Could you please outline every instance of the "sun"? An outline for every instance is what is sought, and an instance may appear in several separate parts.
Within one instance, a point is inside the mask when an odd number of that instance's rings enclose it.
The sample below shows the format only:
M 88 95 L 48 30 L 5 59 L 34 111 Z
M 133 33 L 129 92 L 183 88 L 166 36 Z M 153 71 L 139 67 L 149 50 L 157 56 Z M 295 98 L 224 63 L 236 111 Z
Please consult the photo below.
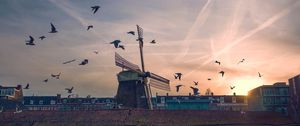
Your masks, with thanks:
M 231 84 L 232 82 L 232 86 L 236 86 L 235 87 L 232 92 L 230 92 L 231 95 L 233 91 L 234 92 L 238 95 L 247 95 L 248 91 L 252 90 L 253 89 L 262 85 L 264 81 L 262 78 L 255 77 L 251 76 L 241 76 L 243 77 L 239 77 L 232 79 Z

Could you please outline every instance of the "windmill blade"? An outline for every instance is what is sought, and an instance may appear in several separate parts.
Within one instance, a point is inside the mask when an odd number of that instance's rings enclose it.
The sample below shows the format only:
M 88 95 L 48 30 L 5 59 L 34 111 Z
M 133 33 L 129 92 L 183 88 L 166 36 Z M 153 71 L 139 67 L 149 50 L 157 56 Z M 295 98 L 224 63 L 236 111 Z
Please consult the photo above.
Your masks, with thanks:
M 139 66 L 128 61 L 122 57 L 117 53 L 115 53 L 115 62 L 116 66 L 120 66 L 119 67 L 134 71 L 139 73 L 142 74 L 141 70 L 140 70 Z
M 160 76 L 153 73 L 148 72 L 145 74 L 148 74 L 149 80 L 149 85 L 155 88 L 157 88 L 163 90 L 170 91 L 170 84 L 169 86 L 170 81 L 169 80 L 165 78 Z

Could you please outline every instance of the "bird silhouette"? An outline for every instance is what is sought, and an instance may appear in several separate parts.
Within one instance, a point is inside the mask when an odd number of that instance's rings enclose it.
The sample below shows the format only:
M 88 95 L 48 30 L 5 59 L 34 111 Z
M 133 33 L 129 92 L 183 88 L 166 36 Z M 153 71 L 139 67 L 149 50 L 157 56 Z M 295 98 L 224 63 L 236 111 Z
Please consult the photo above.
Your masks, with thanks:
M 26 45 L 29 45 L 34 46 L 35 45 L 34 40 L 35 39 L 31 36 L 29 36 L 29 40 L 25 41 L 27 42 Z
M 222 77 L 224 76 L 225 72 L 223 71 L 218 72 L 220 73 Z
M 209 78 L 206 80 L 210 80 L 209 81 L 213 79 Z
M 88 64 L 88 59 L 84 59 L 79 65 L 84 65 Z
M 76 61 L 76 59 L 74 59 L 70 60 L 62 63 L 65 64 L 66 64 Z
M 44 80 L 42 81 L 46 83 L 48 82 L 48 79 L 46 79 Z
M 157 42 L 154 40 L 153 40 L 149 43 L 154 44 Z
M 242 60 L 238 62 L 238 64 L 242 63 L 246 60 L 244 59 L 242 59 Z
M 91 9 L 92 7 L 93 14 L 95 14 L 98 10 L 100 7 L 101 6 L 92 6 Z
M 175 73 L 174 77 L 176 78 L 174 79 L 178 79 L 181 80 L 182 73 Z
M 124 45 L 119 45 L 118 49 L 119 48 L 120 48 L 124 50 L 125 50 L 125 49 Z
M 198 85 L 198 81 L 192 81 L 195 83 L 193 84 L 197 86 Z
M 96 50 L 92 52 L 96 53 L 94 54 L 98 54 L 100 52 Z
M 236 86 L 230 86 L 230 88 L 232 91 L 235 87 Z
M 61 71 L 59 74 L 55 75 L 56 74 L 51 74 L 51 77 L 58 79 L 60 79 Z
M 57 33 L 58 32 L 55 27 L 52 23 L 50 23 L 51 25 L 51 31 L 48 33 Z
M 127 32 L 127 34 L 135 35 L 135 32 L 134 31 L 131 31 Z
M 190 88 L 193 90 L 193 95 L 196 95 L 194 96 L 199 95 L 199 89 L 191 86 Z
M 121 41 L 119 40 L 113 40 L 115 41 L 110 42 L 110 44 L 114 44 L 114 47 L 117 48 L 119 47 L 119 43 L 121 43 Z
M 93 28 L 93 25 L 89 25 L 87 28 L 88 31 L 90 29 Z
M 24 89 L 29 89 L 29 84 L 28 82 Z
M 176 92 L 179 92 L 181 86 L 185 86 L 183 85 L 177 85 L 176 88 Z
M 46 38 L 45 36 L 41 36 L 39 37 L 41 41 L 42 40 Z
M 65 91 L 66 89 L 68 93 L 72 93 L 72 92 L 74 88 L 75 87 L 70 87 L 72 88 L 65 88 Z
M 262 77 L 263 76 L 259 71 L 258 73 L 259 77 Z
M 221 65 L 221 62 L 216 60 L 215 63 Z

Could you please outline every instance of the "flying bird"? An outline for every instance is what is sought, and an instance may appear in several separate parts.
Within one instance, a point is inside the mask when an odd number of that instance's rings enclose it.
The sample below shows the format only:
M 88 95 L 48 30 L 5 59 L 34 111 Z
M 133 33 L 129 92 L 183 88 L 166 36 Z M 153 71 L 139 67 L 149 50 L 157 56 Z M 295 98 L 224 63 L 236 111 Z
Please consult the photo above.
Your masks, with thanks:
M 213 79 L 209 78 L 206 80 L 210 80 L 209 81 Z
M 236 86 L 230 86 L 230 88 L 232 91 L 235 87 Z
M 114 47 L 117 48 L 119 47 L 119 43 L 121 43 L 121 41 L 119 40 L 115 40 L 112 42 L 110 42 L 110 44 L 114 44 Z
M 181 80 L 182 73 L 175 73 L 174 77 L 176 78 L 174 79 L 178 79 Z
M 96 53 L 94 54 L 96 54 L 100 53 L 96 50 L 92 52 Z
M 27 42 L 26 45 L 29 45 L 34 46 L 35 45 L 34 40 L 35 39 L 31 36 L 29 36 L 30 39 L 25 42 Z
M 41 36 L 39 37 L 41 41 L 42 40 L 46 38 L 45 36 Z
M 258 73 L 259 77 L 262 77 L 263 76 L 259 71 Z
M 198 85 L 198 81 L 193 81 L 196 86 Z
M 27 85 L 23 88 L 25 89 L 29 89 L 29 83 L 27 83 Z
M 90 29 L 93 28 L 93 25 L 89 25 L 87 28 L 88 31 Z
M 69 88 L 65 88 L 65 91 L 66 89 L 68 93 L 72 93 L 73 87 Z
M 185 86 L 183 85 L 177 85 L 176 88 L 176 92 L 179 92 L 181 86 Z
M 199 89 L 191 86 L 190 88 L 193 90 L 193 94 L 196 96 L 197 95 L 199 95 Z
M 48 79 L 46 79 L 44 80 L 42 81 L 46 83 L 48 82 Z
M 95 14 L 98 10 L 100 7 L 101 6 L 92 6 L 91 9 L 92 7 L 93 14 Z
M 88 59 L 84 59 L 79 65 L 84 65 L 88 64 Z
M 76 59 L 74 59 L 70 60 L 62 63 L 65 64 L 66 64 L 76 61 Z
M 120 48 L 124 50 L 125 50 L 125 49 L 124 45 L 119 45 L 118 49 L 119 48 Z
M 215 63 L 221 65 L 221 62 L 216 60 Z
M 51 77 L 58 79 L 60 78 L 61 72 L 60 73 L 56 75 L 52 74 L 51 73 Z
M 135 32 L 134 31 L 131 31 L 127 32 L 127 34 L 135 35 Z
M 50 23 L 51 25 L 51 31 L 48 33 L 57 33 L 58 32 L 55 27 L 52 23 Z
M 218 72 L 220 73 L 222 77 L 224 76 L 225 72 L 223 71 Z
M 238 62 L 238 64 L 242 63 L 246 60 L 244 59 L 242 59 L 242 60 Z
M 157 42 L 154 40 L 153 40 L 149 43 L 154 44 Z

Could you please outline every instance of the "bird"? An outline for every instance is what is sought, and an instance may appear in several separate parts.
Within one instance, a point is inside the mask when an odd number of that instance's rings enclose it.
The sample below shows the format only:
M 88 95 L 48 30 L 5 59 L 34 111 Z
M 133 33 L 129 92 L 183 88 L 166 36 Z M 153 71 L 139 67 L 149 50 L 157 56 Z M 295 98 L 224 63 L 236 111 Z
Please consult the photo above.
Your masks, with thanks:
M 66 89 L 68 93 L 72 93 L 72 90 L 75 88 L 73 87 L 69 88 L 65 88 L 65 91 Z
M 210 80 L 209 81 L 213 79 L 209 78 L 206 80 Z
M 119 40 L 113 40 L 115 41 L 110 42 L 110 44 L 114 44 L 114 47 L 117 48 L 119 47 L 119 43 L 121 43 L 121 41 Z
M 87 28 L 88 31 L 90 29 L 93 28 L 93 25 L 89 25 Z
M 198 81 L 193 81 L 196 86 L 198 85 Z
M 45 36 L 41 36 L 39 37 L 41 41 L 42 40 L 46 38 Z
M 65 64 L 66 64 L 76 61 L 76 59 L 74 59 L 70 60 L 62 63 Z
M 134 31 L 130 31 L 126 33 L 129 34 L 135 35 L 135 32 Z
M 157 42 L 154 40 L 153 40 L 149 43 L 154 44 Z
M 46 83 L 48 82 L 48 79 L 46 79 L 44 80 L 42 81 Z
M 79 65 L 84 65 L 88 64 L 88 59 L 84 59 Z
M 51 25 L 51 31 L 48 33 L 57 33 L 58 32 L 55 27 L 52 23 L 50 23 Z
M 259 77 L 262 77 L 263 76 L 259 71 L 258 73 Z
M 96 54 L 100 53 L 96 50 L 92 52 L 96 53 L 94 54 Z
M 244 59 L 242 59 L 242 60 L 238 62 L 238 64 L 242 63 L 246 60 Z
M 221 62 L 216 60 L 215 63 L 221 65 Z
M 119 48 L 120 48 L 124 50 L 125 50 L 125 49 L 124 45 L 119 45 L 118 49 Z
M 179 92 L 181 86 L 185 86 L 183 85 L 177 85 L 176 88 L 176 92 Z
M 25 41 L 27 42 L 26 45 L 29 45 L 34 46 L 35 45 L 34 40 L 35 39 L 31 36 L 29 36 L 30 40 Z
M 223 71 L 218 72 L 220 73 L 222 77 L 224 76 L 225 72 Z
M 190 88 L 193 90 L 193 94 L 195 95 L 199 95 L 199 89 L 191 86 Z
M 58 79 L 60 78 L 61 72 L 60 73 L 56 75 L 52 74 L 51 73 L 51 77 Z
M 101 6 L 92 6 L 91 9 L 92 7 L 93 14 L 95 14 L 98 10 L 100 7 Z
M 176 78 L 174 79 L 178 79 L 181 80 L 182 73 L 175 73 L 174 77 Z
M 230 88 L 232 91 L 235 87 L 236 86 L 230 86 Z
M 28 82 L 24 89 L 29 89 L 29 84 Z

